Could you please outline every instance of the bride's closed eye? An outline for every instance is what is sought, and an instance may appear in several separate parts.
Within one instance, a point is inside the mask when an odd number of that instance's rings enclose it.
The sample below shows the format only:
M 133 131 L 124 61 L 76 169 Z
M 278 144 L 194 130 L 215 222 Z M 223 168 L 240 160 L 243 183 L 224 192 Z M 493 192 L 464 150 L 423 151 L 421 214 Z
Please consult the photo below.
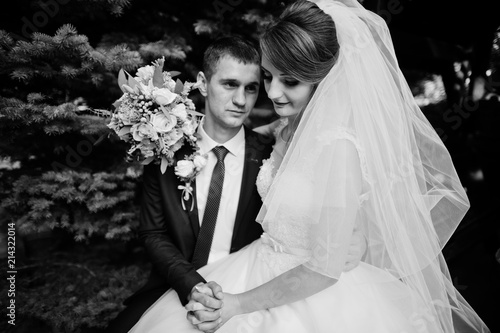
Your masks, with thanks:
M 300 83 L 299 82 L 298 80 L 290 79 L 285 79 L 284 81 L 285 85 L 289 86 L 290 87 L 296 86 Z
M 289 87 L 293 87 L 298 85 L 299 81 L 295 79 L 290 77 L 286 74 L 280 74 L 280 81 L 285 85 Z M 263 80 L 267 82 L 272 81 L 273 76 L 270 72 L 263 68 L 261 68 L 261 73 Z
M 282 81 L 286 86 L 293 87 L 298 85 L 299 83 L 299 81 L 294 79 L 282 79 Z M 262 76 L 264 81 L 270 81 L 272 80 L 272 76 L 271 74 L 263 73 Z

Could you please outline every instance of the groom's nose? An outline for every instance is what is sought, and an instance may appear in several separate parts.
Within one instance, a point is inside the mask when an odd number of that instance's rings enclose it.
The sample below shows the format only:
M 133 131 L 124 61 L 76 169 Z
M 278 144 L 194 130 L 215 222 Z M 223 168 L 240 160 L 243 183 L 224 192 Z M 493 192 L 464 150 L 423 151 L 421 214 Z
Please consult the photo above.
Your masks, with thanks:
M 234 93 L 232 100 L 233 104 L 234 104 L 239 107 L 244 107 L 246 103 L 246 98 L 245 91 L 244 87 L 239 87 Z

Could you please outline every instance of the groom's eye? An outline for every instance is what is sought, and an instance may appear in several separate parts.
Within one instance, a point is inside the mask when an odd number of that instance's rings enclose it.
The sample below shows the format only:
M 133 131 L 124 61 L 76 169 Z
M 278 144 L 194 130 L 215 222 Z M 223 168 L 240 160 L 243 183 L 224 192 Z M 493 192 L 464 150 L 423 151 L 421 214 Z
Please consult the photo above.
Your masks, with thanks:
M 255 93 L 258 92 L 258 85 L 250 85 L 246 87 L 246 90 L 251 93 Z
M 268 81 L 272 79 L 272 75 L 267 72 L 263 70 L 261 71 L 261 75 L 264 81 Z

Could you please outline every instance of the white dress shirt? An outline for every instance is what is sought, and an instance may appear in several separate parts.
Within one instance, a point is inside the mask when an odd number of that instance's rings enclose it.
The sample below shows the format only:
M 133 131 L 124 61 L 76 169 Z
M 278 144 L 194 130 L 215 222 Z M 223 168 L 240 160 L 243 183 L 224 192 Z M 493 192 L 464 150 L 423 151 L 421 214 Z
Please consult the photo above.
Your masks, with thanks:
M 222 144 L 229 152 L 225 158 L 225 171 L 224 180 L 217 220 L 210 252 L 207 263 L 211 263 L 226 256 L 230 253 L 231 242 L 239 200 L 243 173 L 245 149 L 245 136 L 243 126 L 238 133 L 230 140 Z M 196 178 L 196 195 L 199 221 L 201 226 L 206 205 L 212 173 L 217 161 L 215 154 L 211 151 L 214 147 L 221 145 L 208 136 L 203 127 L 203 121 L 198 127 L 198 134 L 202 137 L 198 142 L 201 154 L 208 153 L 208 160 L 206 165 L 201 171 Z

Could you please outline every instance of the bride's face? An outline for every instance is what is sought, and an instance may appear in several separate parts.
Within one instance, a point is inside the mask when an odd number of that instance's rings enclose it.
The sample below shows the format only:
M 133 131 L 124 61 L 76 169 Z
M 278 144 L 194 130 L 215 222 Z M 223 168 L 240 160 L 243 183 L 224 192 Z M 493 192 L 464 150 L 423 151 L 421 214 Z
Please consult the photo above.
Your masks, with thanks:
M 312 96 L 313 88 L 312 84 L 302 82 L 292 78 L 289 74 L 281 72 L 272 65 L 266 56 L 263 56 L 261 65 L 265 87 L 268 96 L 274 104 L 274 108 L 278 115 L 285 117 L 294 116 L 301 112 L 306 106 Z

